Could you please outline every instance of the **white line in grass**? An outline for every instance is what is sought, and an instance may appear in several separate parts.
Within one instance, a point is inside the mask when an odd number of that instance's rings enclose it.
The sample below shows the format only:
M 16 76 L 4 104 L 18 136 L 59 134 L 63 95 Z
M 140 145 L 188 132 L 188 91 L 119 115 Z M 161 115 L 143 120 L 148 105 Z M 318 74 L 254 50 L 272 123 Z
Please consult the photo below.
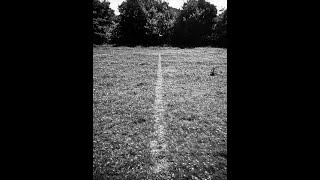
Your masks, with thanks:
M 96 55 L 92 55 L 95 56 L 113 56 L 113 54 L 94 54 Z
M 114 56 L 114 50 L 112 50 L 110 54 L 95 54 L 92 56 Z
M 155 125 L 154 123 L 155 133 L 156 139 L 150 142 L 151 153 L 152 155 L 155 166 L 154 165 L 153 171 L 156 173 L 166 169 L 168 166 L 167 159 L 165 158 L 160 159 L 156 158 L 160 155 L 160 153 L 166 150 L 167 145 L 164 139 L 165 132 L 165 128 L 166 124 L 163 118 L 163 114 L 164 110 L 162 97 L 163 93 L 162 85 L 163 83 L 162 71 L 161 62 L 161 56 L 159 53 L 158 66 L 157 74 L 156 93 L 156 97 L 154 106 L 155 112 Z

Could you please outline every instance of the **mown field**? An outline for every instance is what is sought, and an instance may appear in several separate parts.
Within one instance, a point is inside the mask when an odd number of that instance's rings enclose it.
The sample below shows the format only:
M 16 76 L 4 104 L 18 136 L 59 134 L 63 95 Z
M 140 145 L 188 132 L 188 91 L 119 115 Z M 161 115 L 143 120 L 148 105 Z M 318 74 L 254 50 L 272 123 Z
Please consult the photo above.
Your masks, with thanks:
M 94 47 L 93 66 L 93 166 L 94 179 L 126 179 L 130 180 L 141 179 L 227 179 L 227 50 L 216 48 L 204 48 L 184 49 L 168 47 L 137 47 L 133 48 L 127 47 L 116 47 L 100 46 Z M 154 117 L 155 87 L 157 79 L 157 66 L 159 53 L 161 54 L 162 60 L 163 85 L 164 121 L 166 121 L 166 130 L 165 139 L 168 146 L 163 155 L 169 162 L 169 167 L 164 171 L 156 174 L 150 169 L 153 165 L 149 143 L 153 140 L 154 124 Z M 215 66 L 215 76 L 209 75 Z

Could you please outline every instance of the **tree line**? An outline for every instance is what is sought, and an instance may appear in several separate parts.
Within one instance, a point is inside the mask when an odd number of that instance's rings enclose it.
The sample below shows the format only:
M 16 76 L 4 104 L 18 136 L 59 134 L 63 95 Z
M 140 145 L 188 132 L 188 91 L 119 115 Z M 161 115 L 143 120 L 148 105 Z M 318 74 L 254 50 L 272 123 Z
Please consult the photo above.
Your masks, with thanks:
M 93 0 L 93 44 L 100 44 L 107 43 L 119 45 L 143 45 L 147 46 L 158 45 L 187 46 L 204 46 L 227 47 L 228 38 L 227 37 L 227 9 L 218 16 L 216 6 L 204 0 L 188 0 L 183 5 L 181 10 L 169 6 L 167 2 L 160 0 L 126 0 L 118 7 L 120 14 L 116 16 L 110 6 L 110 2 L 106 1 Z

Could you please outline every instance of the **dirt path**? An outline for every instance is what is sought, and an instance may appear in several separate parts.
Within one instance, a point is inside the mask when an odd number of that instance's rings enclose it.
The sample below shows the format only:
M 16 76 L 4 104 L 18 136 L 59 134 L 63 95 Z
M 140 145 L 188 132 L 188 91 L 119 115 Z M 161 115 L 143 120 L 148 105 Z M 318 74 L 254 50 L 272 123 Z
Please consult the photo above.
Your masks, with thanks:
M 154 126 L 155 132 L 155 140 L 151 141 L 150 144 L 151 152 L 153 159 L 153 161 L 155 165 L 153 171 L 156 173 L 166 169 L 168 166 L 167 159 L 163 156 L 160 154 L 166 151 L 167 144 L 164 138 L 165 132 L 166 123 L 163 118 L 164 108 L 162 96 L 163 96 L 163 81 L 161 63 L 161 56 L 159 53 L 158 68 L 157 74 L 156 93 L 156 97 L 154 106 L 155 114 L 155 122 Z

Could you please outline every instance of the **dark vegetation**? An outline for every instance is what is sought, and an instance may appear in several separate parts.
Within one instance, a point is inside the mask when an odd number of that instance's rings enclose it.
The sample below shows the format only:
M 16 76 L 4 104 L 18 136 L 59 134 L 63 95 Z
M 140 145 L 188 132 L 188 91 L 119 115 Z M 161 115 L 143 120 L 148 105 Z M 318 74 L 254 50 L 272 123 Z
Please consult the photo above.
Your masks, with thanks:
M 138 45 L 149 46 L 160 45 L 183 46 L 204 46 L 227 47 L 227 10 L 225 10 L 219 15 L 217 15 L 217 10 L 215 6 L 204 0 L 188 0 L 183 6 L 181 10 L 169 6 L 167 2 L 160 0 L 126 0 L 118 7 L 120 15 L 116 16 L 110 7 L 110 3 L 106 1 L 93 0 L 93 44 L 108 44 L 134 46 Z
M 93 0 L 93 39 L 92 39 L 94 44 L 101 44 L 108 41 L 109 38 L 111 29 L 114 22 L 114 11 L 109 7 L 110 3 L 106 1 L 101 2 L 98 0 Z

